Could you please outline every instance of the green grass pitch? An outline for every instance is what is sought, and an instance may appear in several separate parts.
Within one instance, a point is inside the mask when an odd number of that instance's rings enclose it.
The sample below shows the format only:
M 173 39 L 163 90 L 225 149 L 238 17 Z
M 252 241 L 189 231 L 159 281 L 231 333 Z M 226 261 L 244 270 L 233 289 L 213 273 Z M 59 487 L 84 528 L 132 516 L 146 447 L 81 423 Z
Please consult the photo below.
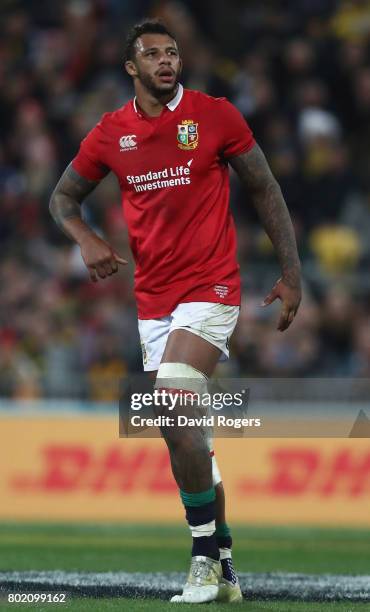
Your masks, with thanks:
M 61 570 L 92 572 L 119 571 L 187 571 L 189 563 L 190 537 L 185 527 L 170 526 L 166 527 L 129 525 L 67 525 L 21 524 L 0 524 L 0 571 L 15 570 Z M 233 529 L 235 563 L 238 570 L 248 572 L 285 572 L 352 574 L 370 574 L 370 532 L 363 530 L 333 529 L 238 527 Z M 63 605 L 47 604 L 35 606 L 31 604 L 7 604 L 4 600 L 0 601 L 0 610 L 14 610 L 36 609 L 41 612 L 59 609 L 77 611 L 146 611 L 173 610 L 175 606 L 159 600 L 99 599 L 75 599 Z M 352 603 L 348 602 L 326 603 L 255 601 L 246 602 L 235 607 L 223 604 L 189 605 L 181 604 L 180 609 L 210 611 L 236 609 L 248 612 L 261 611 L 282 612 L 332 612 L 370 611 L 370 603 Z

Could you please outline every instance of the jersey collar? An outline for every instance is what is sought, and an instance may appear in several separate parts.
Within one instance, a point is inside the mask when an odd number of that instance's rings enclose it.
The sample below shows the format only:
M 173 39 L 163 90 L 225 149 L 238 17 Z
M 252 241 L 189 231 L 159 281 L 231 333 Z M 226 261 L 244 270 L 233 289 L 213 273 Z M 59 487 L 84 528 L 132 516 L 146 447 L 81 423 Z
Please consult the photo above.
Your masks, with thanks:
M 167 103 L 166 105 L 169 110 L 173 112 L 178 106 L 183 96 L 184 90 L 183 86 L 179 83 L 177 92 L 174 98 Z M 140 113 L 137 107 L 136 100 L 136 95 L 133 101 L 133 105 L 134 109 L 137 114 L 141 114 Z
M 167 103 L 167 107 L 170 111 L 174 111 L 180 103 L 183 96 L 183 87 L 179 82 L 177 92 L 175 96 L 171 101 Z

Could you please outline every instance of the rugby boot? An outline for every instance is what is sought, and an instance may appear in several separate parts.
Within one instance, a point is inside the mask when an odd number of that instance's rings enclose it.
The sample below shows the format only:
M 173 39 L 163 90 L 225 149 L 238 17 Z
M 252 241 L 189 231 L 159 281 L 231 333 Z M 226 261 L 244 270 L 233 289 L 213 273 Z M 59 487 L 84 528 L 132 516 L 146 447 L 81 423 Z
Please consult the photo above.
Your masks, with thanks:
M 199 555 L 192 557 L 190 570 L 182 595 L 176 595 L 171 598 L 171 602 L 178 603 L 204 603 L 216 600 L 219 592 L 219 586 L 222 576 L 221 562 L 208 557 Z

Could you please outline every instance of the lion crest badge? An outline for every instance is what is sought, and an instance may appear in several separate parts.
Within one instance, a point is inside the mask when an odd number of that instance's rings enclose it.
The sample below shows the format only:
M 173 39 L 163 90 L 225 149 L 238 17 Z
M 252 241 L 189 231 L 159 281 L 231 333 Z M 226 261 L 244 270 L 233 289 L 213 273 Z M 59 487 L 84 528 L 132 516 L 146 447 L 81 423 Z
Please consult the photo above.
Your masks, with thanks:
M 199 138 L 198 124 L 191 120 L 183 120 L 181 124 L 177 126 L 178 128 L 177 135 L 178 147 L 183 150 L 193 150 L 198 146 Z

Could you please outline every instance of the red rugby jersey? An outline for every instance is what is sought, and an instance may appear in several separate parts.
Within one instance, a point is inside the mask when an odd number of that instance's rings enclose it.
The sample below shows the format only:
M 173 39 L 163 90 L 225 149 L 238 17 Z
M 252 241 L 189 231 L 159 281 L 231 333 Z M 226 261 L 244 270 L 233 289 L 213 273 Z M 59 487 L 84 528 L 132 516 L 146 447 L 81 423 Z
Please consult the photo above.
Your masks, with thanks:
M 236 257 L 236 231 L 229 207 L 229 177 L 227 159 L 250 150 L 255 144 L 252 132 L 238 110 L 224 98 L 214 98 L 197 91 L 184 90 L 180 84 L 177 94 L 166 106 L 159 117 L 148 117 L 133 100 L 114 112 L 105 114 L 83 141 L 72 165 L 79 174 L 89 180 L 101 180 L 110 170 L 117 176 L 123 197 L 123 212 L 128 228 L 130 243 L 136 264 L 135 289 L 139 318 L 146 319 L 157 318 L 170 314 L 179 303 L 195 301 L 217 302 L 232 305 L 240 305 L 240 283 L 239 268 Z

